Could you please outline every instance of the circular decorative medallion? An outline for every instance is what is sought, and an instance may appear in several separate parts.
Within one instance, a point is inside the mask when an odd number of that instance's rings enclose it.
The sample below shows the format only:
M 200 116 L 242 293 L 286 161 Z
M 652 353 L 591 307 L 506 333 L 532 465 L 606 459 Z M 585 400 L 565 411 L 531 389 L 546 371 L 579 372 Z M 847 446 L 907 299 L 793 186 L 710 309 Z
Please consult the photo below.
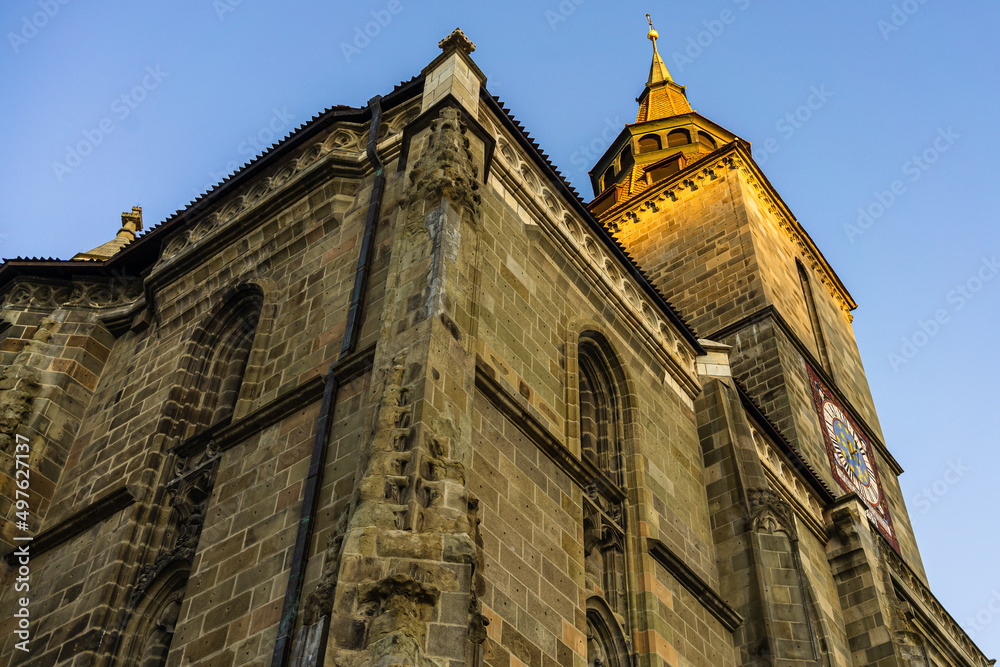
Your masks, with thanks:
M 855 432 L 854 428 L 838 406 L 828 400 L 823 403 L 822 410 L 827 431 L 834 445 L 833 455 L 844 476 L 859 495 L 873 507 L 879 506 L 881 495 L 875 475 L 868 443 Z

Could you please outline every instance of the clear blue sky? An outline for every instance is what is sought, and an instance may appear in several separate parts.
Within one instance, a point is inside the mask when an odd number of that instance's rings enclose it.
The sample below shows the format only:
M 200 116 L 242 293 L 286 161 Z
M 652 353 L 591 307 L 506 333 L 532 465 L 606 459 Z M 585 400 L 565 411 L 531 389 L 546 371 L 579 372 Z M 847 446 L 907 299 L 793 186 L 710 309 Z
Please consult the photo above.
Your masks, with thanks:
M 854 325 L 889 447 L 906 470 L 902 485 L 934 591 L 991 657 L 1000 657 L 1000 606 L 1000 566 L 995 473 L 1000 467 L 994 418 L 998 411 L 996 327 L 1000 308 L 1000 279 L 991 263 L 1000 253 L 1000 238 L 995 201 L 1000 5 L 967 0 L 911 0 L 823 3 L 782 0 L 716 0 L 697 2 L 436 2 L 413 0 L 344 3 L 187 0 L 165 3 L 64 0 L 9 0 L 0 7 L 0 135 L 5 154 L 0 169 L 0 256 L 70 256 L 113 237 L 122 211 L 140 203 L 148 225 L 162 220 L 252 155 L 254 139 L 288 131 L 325 107 L 340 103 L 358 106 L 414 75 L 438 53 L 437 41 L 459 25 L 479 47 L 474 57 L 498 94 L 587 199 L 590 195 L 583 149 L 598 146 L 633 118 L 650 59 L 644 14 L 652 11 L 665 60 L 697 110 L 752 142 L 765 172 L 829 259 L 859 304 Z M 385 23 L 367 43 L 353 41 L 374 15 Z M 88 154 L 74 158 L 66 149 L 82 142 Z M 978 633 L 970 621 L 988 621 Z

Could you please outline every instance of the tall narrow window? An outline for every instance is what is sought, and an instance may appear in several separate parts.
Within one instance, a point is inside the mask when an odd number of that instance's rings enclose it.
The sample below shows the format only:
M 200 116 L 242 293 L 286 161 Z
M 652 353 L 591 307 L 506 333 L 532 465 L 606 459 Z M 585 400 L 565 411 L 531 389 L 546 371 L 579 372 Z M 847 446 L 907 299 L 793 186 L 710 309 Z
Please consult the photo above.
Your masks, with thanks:
M 831 369 L 826 346 L 808 275 L 804 265 L 796 258 L 796 263 L 801 287 L 809 318 L 813 334 L 822 366 L 830 373 Z
M 619 173 L 625 173 L 629 172 L 634 164 L 634 156 L 632 150 L 631 145 L 627 145 L 620 154 L 619 163 Z
M 166 484 L 163 509 L 170 515 L 163 532 L 161 546 L 149 561 L 139 569 L 129 605 L 130 615 L 122 635 L 116 665 L 132 667 L 161 667 L 165 665 L 184 596 L 187 582 L 207 513 L 219 461 L 218 457 L 192 452 L 187 461 L 180 459 L 177 476 Z M 239 396 L 262 309 L 263 295 L 259 288 L 251 285 L 234 290 L 193 339 L 180 382 L 184 387 L 178 438 L 190 437 L 232 416 Z M 199 462 L 189 467 L 190 459 Z
M 579 385 L 581 449 L 584 457 L 592 460 L 607 477 L 617 484 L 621 485 L 621 454 L 618 435 L 618 402 L 614 384 L 609 371 L 607 358 L 595 342 L 585 338 L 580 341 L 579 353 Z
M 614 183 L 617 173 L 616 169 L 614 165 L 611 165 L 606 171 L 602 179 L 602 189 L 607 190 Z
M 607 607 L 626 618 L 628 605 L 625 571 L 625 536 L 626 532 L 625 505 L 622 493 L 625 478 L 622 451 L 624 411 L 623 407 L 624 375 L 607 341 L 594 331 L 581 335 L 578 350 L 579 404 L 581 447 L 582 458 L 600 471 L 585 490 L 583 525 L 585 572 L 588 590 L 605 601 Z

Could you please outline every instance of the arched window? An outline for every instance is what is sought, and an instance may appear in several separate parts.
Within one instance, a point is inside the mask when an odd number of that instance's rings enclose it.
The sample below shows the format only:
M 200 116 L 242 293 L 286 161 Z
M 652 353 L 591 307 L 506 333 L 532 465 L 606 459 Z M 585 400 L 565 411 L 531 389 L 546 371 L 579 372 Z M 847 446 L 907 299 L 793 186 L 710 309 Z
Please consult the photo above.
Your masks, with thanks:
M 176 561 L 162 571 L 149 586 L 126 627 L 123 637 L 122 652 L 116 664 L 121 667 L 161 667 L 166 664 L 169 648 L 176 626 L 190 569 L 190 562 Z
M 583 513 L 583 540 L 586 586 L 603 600 L 604 607 L 626 618 L 628 605 L 625 552 L 626 521 L 624 459 L 623 454 L 626 384 L 623 371 L 609 343 L 598 333 L 592 331 L 581 334 L 578 344 L 578 373 L 579 425 L 582 458 L 601 472 L 585 490 Z
M 689 131 L 682 129 L 676 129 L 667 134 L 668 146 L 669 148 L 690 144 L 691 142 L 691 136 Z
M 813 335 L 816 343 L 821 364 L 829 372 L 831 369 L 824 337 L 813 294 L 807 271 L 802 263 L 796 258 L 796 265 L 800 281 L 800 285 L 807 311 Z
M 581 452 L 583 457 L 591 459 L 606 476 L 618 485 L 622 484 L 621 467 L 620 400 L 611 370 L 613 361 L 598 339 L 584 335 L 579 342 L 579 397 Z
M 624 173 L 629 172 L 634 164 L 634 158 L 631 146 L 630 144 L 625 146 L 620 155 L 619 164 L 619 172 Z
M 699 130 L 698 135 L 699 143 L 709 149 L 714 150 L 717 148 L 717 143 L 713 137 L 707 133 Z
M 602 191 L 607 189 L 613 185 L 615 178 L 617 174 L 616 169 L 614 165 L 611 165 L 606 171 L 602 179 Z
M 155 557 L 139 568 L 129 607 L 130 613 L 122 635 L 117 665 L 133 667 L 161 667 L 165 664 L 181 606 L 188 577 L 203 527 L 219 459 L 207 453 L 191 456 L 201 462 L 191 468 L 180 458 L 177 476 L 167 484 L 162 510 L 169 513 Z M 256 285 L 243 285 L 226 295 L 223 304 L 193 338 L 180 375 L 178 436 L 182 438 L 193 436 L 232 416 L 240 392 L 263 305 L 263 293 Z
M 660 150 L 662 146 L 661 140 L 659 136 L 654 134 L 646 135 L 640 138 L 638 142 L 638 150 L 639 154 L 653 151 Z
M 614 615 L 599 597 L 594 597 L 588 600 L 586 616 L 587 622 L 587 661 L 588 667 L 629 667 L 631 663 L 628 646 L 623 633 Z
M 255 285 L 245 285 L 233 290 L 221 308 L 211 319 L 200 335 L 195 338 L 186 375 L 190 384 L 185 407 L 189 412 L 190 436 L 201 430 L 231 417 L 238 399 L 255 334 L 260 320 L 263 298 L 260 288 Z

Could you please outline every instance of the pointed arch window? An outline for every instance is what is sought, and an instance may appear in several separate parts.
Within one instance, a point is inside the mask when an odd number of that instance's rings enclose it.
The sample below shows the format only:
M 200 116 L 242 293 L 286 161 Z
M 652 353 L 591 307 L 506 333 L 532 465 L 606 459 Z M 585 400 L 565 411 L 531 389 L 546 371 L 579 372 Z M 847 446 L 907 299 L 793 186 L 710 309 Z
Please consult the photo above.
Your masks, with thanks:
M 581 452 L 583 457 L 592 460 L 609 479 L 619 486 L 623 483 L 620 438 L 620 402 L 615 380 L 612 373 L 611 360 L 596 338 L 585 336 L 579 342 L 579 401 Z
M 831 369 L 827 349 L 808 274 L 800 260 L 796 259 L 796 265 L 803 297 L 806 307 L 812 331 L 822 366 L 830 373 Z
M 581 457 L 600 471 L 592 484 L 585 488 L 583 515 L 583 542 L 587 588 L 602 598 L 606 607 L 627 618 L 628 599 L 625 572 L 626 527 L 625 509 L 623 440 L 625 431 L 623 403 L 625 385 L 623 371 L 607 341 L 595 332 L 584 332 L 578 341 L 578 386 Z
M 586 616 L 587 624 L 587 661 L 588 667 L 630 667 L 631 662 L 629 646 L 614 613 L 608 608 L 600 598 L 595 597 L 588 600 Z
M 190 382 L 188 406 L 191 425 L 195 432 L 218 423 L 232 416 L 239 398 L 254 338 L 260 321 L 264 295 L 256 285 L 245 285 L 236 289 L 194 343 L 188 373 Z
M 169 514 L 155 559 L 139 568 L 129 607 L 130 611 L 116 664 L 131 667 L 161 667 L 165 665 L 206 514 L 218 465 L 217 455 L 206 450 L 177 461 L 179 473 L 166 486 L 164 508 Z M 205 429 L 232 417 L 239 397 L 263 307 L 263 293 L 256 285 L 243 285 L 229 294 L 222 306 L 194 338 L 188 354 L 183 362 L 181 408 L 177 434 L 181 437 L 196 435 Z

